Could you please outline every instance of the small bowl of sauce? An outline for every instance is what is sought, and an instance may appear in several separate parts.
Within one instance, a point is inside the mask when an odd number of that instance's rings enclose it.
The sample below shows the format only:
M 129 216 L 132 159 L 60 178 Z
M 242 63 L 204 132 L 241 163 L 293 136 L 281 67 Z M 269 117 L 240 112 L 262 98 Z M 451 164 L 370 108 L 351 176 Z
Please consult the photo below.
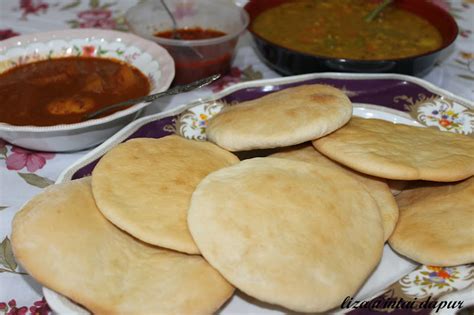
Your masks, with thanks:
M 173 33 L 173 24 L 168 14 L 159 1 L 143 1 L 129 10 L 126 15 L 126 19 L 131 31 L 141 36 L 154 41 L 167 49 L 175 62 L 175 77 L 174 84 L 184 84 L 218 73 L 224 75 L 229 72 L 239 36 L 246 28 L 249 22 L 249 17 L 243 9 L 231 3 L 208 0 L 193 2 L 182 0 L 166 0 L 166 4 L 177 21 L 178 27 Z

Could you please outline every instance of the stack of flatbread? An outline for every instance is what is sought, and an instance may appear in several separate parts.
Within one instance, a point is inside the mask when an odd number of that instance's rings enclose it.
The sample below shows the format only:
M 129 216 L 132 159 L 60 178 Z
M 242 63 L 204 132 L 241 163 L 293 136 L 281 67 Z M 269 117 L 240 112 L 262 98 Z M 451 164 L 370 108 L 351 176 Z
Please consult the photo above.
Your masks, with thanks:
M 191 255 L 199 252 L 188 230 L 186 223 L 190 197 L 199 181 L 212 171 L 240 162 L 236 156 L 208 142 L 197 142 L 175 136 L 159 139 L 134 139 L 118 146 L 105 155 L 96 167 L 92 177 L 52 186 L 31 200 L 16 216 L 13 222 L 12 242 L 15 255 L 26 270 L 42 284 L 69 297 L 94 313 L 113 314 L 207 314 L 215 312 L 234 293 L 234 287 L 199 255 Z
M 119 145 L 107 153 L 94 169 L 92 177 L 51 187 L 28 203 L 17 215 L 13 224 L 13 249 L 18 259 L 31 275 L 47 286 L 98 313 L 122 313 L 185 314 L 214 312 L 233 294 L 234 287 L 255 298 L 301 312 L 324 312 L 341 304 L 345 297 L 354 295 L 379 263 L 385 241 L 401 254 L 420 263 L 445 266 L 474 262 L 474 141 L 469 137 L 430 129 L 399 125 L 379 120 L 352 117 L 352 104 L 342 91 L 329 86 L 315 84 L 290 88 L 225 109 L 210 120 L 207 132 L 209 142 L 199 142 L 172 136 L 159 139 L 134 139 Z M 274 148 L 270 156 L 239 160 L 232 152 Z

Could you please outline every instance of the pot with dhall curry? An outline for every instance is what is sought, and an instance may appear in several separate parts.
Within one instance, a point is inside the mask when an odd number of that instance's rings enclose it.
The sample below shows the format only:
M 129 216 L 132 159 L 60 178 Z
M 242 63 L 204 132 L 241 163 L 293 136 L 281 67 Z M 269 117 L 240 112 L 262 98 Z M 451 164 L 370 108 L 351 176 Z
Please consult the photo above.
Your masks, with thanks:
M 395 0 L 371 21 L 367 21 L 366 17 L 377 8 L 381 1 L 353 0 L 250 0 L 245 7 L 251 18 L 249 30 L 253 36 L 259 55 L 270 66 L 277 71 L 287 75 L 326 71 L 357 72 L 393 72 L 422 76 L 432 68 L 435 62 L 455 40 L 458 32 L 456 23 L 449 13 L 426 0 Z

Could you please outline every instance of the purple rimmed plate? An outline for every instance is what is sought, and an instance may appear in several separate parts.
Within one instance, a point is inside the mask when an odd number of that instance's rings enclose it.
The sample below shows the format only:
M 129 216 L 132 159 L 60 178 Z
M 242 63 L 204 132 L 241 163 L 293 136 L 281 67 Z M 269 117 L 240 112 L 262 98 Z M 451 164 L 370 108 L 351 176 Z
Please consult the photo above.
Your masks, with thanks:
M 116 145 L 128 139 L 141 137 L 158 138 L 175 133 L 190 139 L 205 140 L 207 120 L 227 105 L 232 105 L 292 86 L 313 83 L 329 84 L 344 90 L 354 103 L 354 115 L 370 118 L 378 118 L 394 122 L 418 126 L 423 125 L 449 132 L 454 132 L 473 136 L 474 122 L 474 103 L 458 97 L 423 80 L 403 75 L 375 75 L 326 73 L 306 75 L 266 80 L 253 81 L 234 85 L 210 98 L 202 99 L 179 107 L 172 111 L 142 118 L 130 124 L 63 172 L 59 177 L 58 183 L 89 176 L 100 157 Z M 389 301 L 402 298 L 406 301 L 440 300 L 444 294 L 461 291 L 473 283 L 474 265 L 446 267 L 421 266 L 395 253 L 386 244 L 380 264 L 357 294 L 354 300 L 371 300 Z M 239 292 L 221 310 L 221 314 L 246 314 L 250 313 L 281 314 L 289 311 L 257 301 Z M 59 313 L 76 313 L 84 310 L 63 296 L 44 287 L 45 297 L 53 310 Z M 407 309 L 392 310 L 390 304 L 379 302 L 375 308 L 381 312 L 406 313 Z M 368 309 L 353 309 L 349 302 L 333 312 L 337 313 L 354 312 L 364 312 Z M 419 314 L 430 314 L 431 308 L 410 310 Z

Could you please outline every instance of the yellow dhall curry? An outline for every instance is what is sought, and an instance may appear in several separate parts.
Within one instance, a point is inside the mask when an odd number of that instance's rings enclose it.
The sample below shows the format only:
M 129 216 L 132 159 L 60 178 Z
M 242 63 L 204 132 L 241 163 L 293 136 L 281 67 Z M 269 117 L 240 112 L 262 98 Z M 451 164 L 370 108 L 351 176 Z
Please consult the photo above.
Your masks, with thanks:
M 392 5 L 386 8 L 371 22 L 366 22 L 365 17 L 377 7 L 378 3 L 374 1 L 360 0 L 300 0 L 282 4 L 263 13 L 256 18 L 252 26 L 252 30 L 263 38 L 282 46 L 308 54 L 328 57 L 367 60 L 397 59 L 416 55 L 435 50 L 442 45 L 442 37 L 438 30 L 426 20 L 412 13 Z

